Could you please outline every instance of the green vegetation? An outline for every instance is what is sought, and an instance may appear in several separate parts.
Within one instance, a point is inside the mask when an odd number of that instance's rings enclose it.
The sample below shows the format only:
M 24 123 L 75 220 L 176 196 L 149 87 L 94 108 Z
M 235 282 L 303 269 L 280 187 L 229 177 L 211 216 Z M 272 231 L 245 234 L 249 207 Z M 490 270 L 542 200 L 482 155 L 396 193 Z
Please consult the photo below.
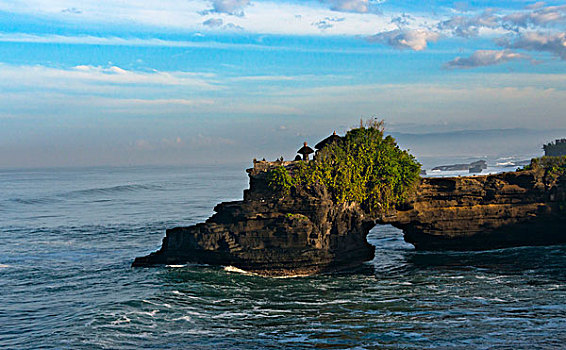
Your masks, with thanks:
M 358 202 L 364 210 L 374 214 L 406 200 L 411 191 L 415 189 L 419 179 L 420 165 L 412 155 L 398 147 L 394 139 L 390 136 L 384 137 L 383 122 L 369 121 L 366 125 L 351 130 L 338 142 L 333 143 L 320 150 L 313 161 L 302 163 L 292 170 L 292 175 L 283 167 L 274 168 L 268 175 L 268 183 L 271 189 L 287 194 L 293 186 L 302 186 L 309 187 L 316 184 L 325 186 L 335 201 L 340 203 L 347 202 Z
M 296 184 L 295 180 L 291 177 L 286 168 L 282 166 L 279 166 L 272 170 L 268 174 L 268 185 L 271 189 L 284 195 L 288 194 L 292 186 Z
M 545 177 L 547 180 L 552 182 L 557 180 L 558 178 L 566 176 L 566 156 L 545 156 L 540 158 L 535 158 L 531 160 L 531 164 L 524 167 L 524 170 L 536 170 L 545 172 Z
M 298 213 L 288 213 L 284 216 L 289 219 L 304 220 L 308 220 L 308 216 L 307 218 L 305 215 Z

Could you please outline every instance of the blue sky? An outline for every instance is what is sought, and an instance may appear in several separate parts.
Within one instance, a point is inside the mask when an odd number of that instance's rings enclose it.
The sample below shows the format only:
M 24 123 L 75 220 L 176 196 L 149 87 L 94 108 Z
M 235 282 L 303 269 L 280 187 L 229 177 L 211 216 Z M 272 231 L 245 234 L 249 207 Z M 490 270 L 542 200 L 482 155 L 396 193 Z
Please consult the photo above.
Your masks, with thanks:
M 566 5 L 559 1 L 431 1 L 427 2 L 347 0 L 287 1 L 239 0 L 190 1 L 105 1 L 30 0 L 0 2 L 0 167 L 221 163 L 246 161 L 252 158 L 293 157 L 295 148 L 305 140 L 313 144 L 334 130 L 342 133 L 361 119 L 375 116 L 385 119 L 390 132 L 403 134 L 492 129 L 524 129 L 550 135 L 566 129 Z M 473 152 L 455 147 L 450 156 L 506 156 L 491 145 Z M 413 146 L 416 155 L 431 156 L 420 151 Z

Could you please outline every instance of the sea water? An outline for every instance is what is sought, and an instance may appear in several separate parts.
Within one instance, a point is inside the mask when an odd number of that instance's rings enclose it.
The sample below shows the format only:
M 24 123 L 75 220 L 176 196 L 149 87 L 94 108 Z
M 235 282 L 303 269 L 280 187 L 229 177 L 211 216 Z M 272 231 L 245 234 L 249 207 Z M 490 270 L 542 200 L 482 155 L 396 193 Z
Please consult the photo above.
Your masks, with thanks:
M 512 248 L 482 252 L 417 252 L 403 240 L 402 232 L 389 226 L 375 227 L 367 239 L 377 248 L 375 259 L 354 270 L 335 274 L 281 279 L 256 276 L 234 268 L 196 265 L 131 268 L 132 259 L 158 249 L 167 228 L 198 223 L 213 214 L 213 206 L 222 201 L 241 199 L 248 180 L 242 166 L 157 167 L 9 170 L 0 171 L 0 349 L 33 349 L 46 348 L 69 349 L 215 349 L 344 348 L 367 349 L 397 348 L 484 349 L 490 348 L 541 349 L 565 348 L 566 340 L 566 246 Z

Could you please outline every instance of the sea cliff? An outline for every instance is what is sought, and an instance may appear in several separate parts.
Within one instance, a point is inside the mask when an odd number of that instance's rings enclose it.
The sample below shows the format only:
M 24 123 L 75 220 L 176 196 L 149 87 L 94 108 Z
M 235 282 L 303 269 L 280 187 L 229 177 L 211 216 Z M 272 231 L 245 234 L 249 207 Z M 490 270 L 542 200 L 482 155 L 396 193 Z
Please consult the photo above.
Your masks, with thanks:
M 222 203 L 215 207 L 215 214 L 205 222 L 193 226 L 168 229 L 160 250 L 144 257 L 136 258 L 132 266 L 145 266 L 159 264 L 180 264 L 190 262 L 236 267 L 263 275 L 298 275 L 318 273 L 353 267 L 373 258 L 375 249 L 365 241 L 369 230 L 378 224 L 390 224 L 403 230 L 405 240 L 419 249 L 481 250 L 524 245 L 541 245 L 566 243 L 566 177 L 552 175 L 543 168 L 484 176 L 449 178 L 422 178 L 410 196 L 402 203 L 377 213 L 368 211 L 355 202 L 337 202 L 324 185 L 294 186 L 286 194 L 275 193 L 269 183 L 269 171 L 282 166 L 291 170 L 302 163 L 296 162 L 254 162 L 254 168 L 248 169 L 250 188 L 244 191 L 244 200 Z
M 405 241 L 414 245 L 416 249 L 429 250 L 480 250 L 529 245 L 544 245 L 566 243 L 566 180 L 564 176 L 557 178 L 548 175 L 544 168 L 504 173 L 483 176 L 448 178 L 422 178 L 414 197 L 406 204 L 376 220 L 382 224 L 390 224 L 403 230 Z
M 304 275 L 351 267 L 372 259 L 374 255 L 374 247 L 367 243 L 366 236 L 375 223 L 367 217 L 357 204 L 337 204 L 332 201 L 324 186 L 314 186 L 310 188 L 293 188 L 290 193 L 282 197 L 272 191 L 268 184 L 268 171 L 283 164 L 281 163 L 255 162 L 253 169 L 248 169 L 250 188 L 244 191 L 244 200 L 219 204 L 214 209 L 216 213 L 204 223 L 192 226 L 168 229 L 160 250 L 145 257 L 136 258 L 132 266 L 142 266 L 158 264 L 176 264 L 192 262 L 216 265 L 234 266 L 244 270 L 265 275 Z M 299 162 L 283 163 L 291 167 Z

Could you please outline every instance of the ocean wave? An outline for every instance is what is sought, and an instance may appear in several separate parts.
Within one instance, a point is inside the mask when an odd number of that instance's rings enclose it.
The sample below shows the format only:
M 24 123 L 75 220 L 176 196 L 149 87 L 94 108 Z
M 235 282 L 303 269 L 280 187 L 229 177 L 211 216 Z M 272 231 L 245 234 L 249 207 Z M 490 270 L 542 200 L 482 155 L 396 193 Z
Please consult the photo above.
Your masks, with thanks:
M 131 322 L 131 318 L 130 320 L 127 316 L 123 316 L 118 319 L 111 322 L 112 325 L 126 324 Z
M 10 202 L 19 204 L 30 205 L 47 204 L 51 204 L 55 202 L 59 202 L 62 200 L 54 197 L 41 197 L 39 198 L 13 198 L 7 199 L 7 202 Z
M 170 304 L 166 303 L 157 303 L 144 299 L 143 298 L 142 302 L 147 303 L 151 305 L 162 307 L 168 308 L 172 308 L 172 306 Z
M 173 317 L 172 321 L 183 321 L 192 322 L 192 321 L 191 317 L 187 316 L 180 316 L 182 317 L 174 318 Z
M 10 198 L 5 200 L 6 202 L 27 205 L 38 205 L 51 204 L 64 201 L 64 200 L 101 195 L 109 195 L 128 192 L 149 191 L 161 190 L 163 186 L 155 185 L 133 184 L 129 184 L 127 185 L 121 185 L 106 187 L 102 187 L 79 190 L 56 194 L 35 198 Z M 97 199 L 92 202 L 101 202 L 110 201 L 107 199 Z
M 160 311 L 156 309 L 153 310 L 149 311 L 134 312 L 134 314 L 142 315 L 146 316 L 155 317 L 155 315 Z
M 229 272 L 238 273 L 246 275 L 259 275 L 236 267 L 232 266 L 226 266 L 225 268 L 224 266 L 224 271 Z
M 72 198 L 76 197 L 103 194 L 110 194 L 128 192 L 132 192 L 148 190 L 159 190 L 163 187 L 158 185 L 136 184 L 128 184 L 126 185 L 121 185 L 106 187 L 102 187 L 71 191 L 62 195 L 64 197 L 68 197 Z
M 227 266 L 223 268 L 225 272 L 237 273 L 245 275 L 271 278 L 280 279 L 295 278 L 308 277 L 312 275 L 310 274 L 296 274 L 292 275 L 276 276 L 263 275 L 261 274 L 248 271 L 238 268 L 234 266 Z

